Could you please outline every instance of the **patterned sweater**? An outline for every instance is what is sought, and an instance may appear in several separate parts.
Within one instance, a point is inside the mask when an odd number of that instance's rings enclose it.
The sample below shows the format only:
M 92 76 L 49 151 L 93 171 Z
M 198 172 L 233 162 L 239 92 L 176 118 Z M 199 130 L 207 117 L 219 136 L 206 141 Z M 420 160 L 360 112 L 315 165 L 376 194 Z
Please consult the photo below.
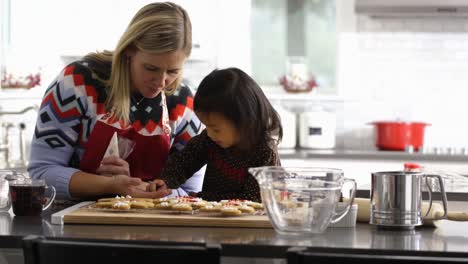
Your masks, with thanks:
M 107 98 L 107 90 L 97 77 L 104 78 L 103 69 L 94 67 L 85 62 L 74 62 L 66 67 L 51 84 L 46 91 L 39 112 L 33 140 L 31 146 L 31 157 L 28 171 L 33 178 L 45 179 L 48 184 L 56 187 L 58 198 L 70 199 L 69 184 L 71 176 L 78 171 L 79 164 L 84 152 L 84 147 L 92 130 L 98 119 L 106 114 L 105 102 Z M 190 138 L 198 134 L 202 125 L 193 111 L 193 96 L 188 86 L 181 86 L 176 93 L 166 97 L 171 129 L 171 153 L 182 150 Z M 160 95 L 155 98 L 143 100 L 138 106 L 132 99 L 130 107 L 130 118 L 131 124 L 123 129 L 131 127 L 143 135 L 156 135 L 162 133 L 161 125 L 162 109 Z M 200 188 L 202 180 L 201 176 L 197 181 L 193 181 L 190 186 L 186 186 L 186 191 L 192 191 Z M 116 121 L 115 127 L 123 122 Z
M 281 165 L 277 151 L 272 149 L 266 145 L 257 147 L 254 151 L 249 153 L 248 155 L 236 153 L 233 148 L 224 149 L 219 146 L 210 139 L 205 130 L 201 134 L 191 139 L 183 150 L 177 153 L 171 154 L 167 163 L 161 174 L 161 179 L 165 180 L 166 184 L 171 188 L 176 188 L 183 183 L 196 171 L 205 164 L 207 164 L 202 190 L 196 196 L 211 201 L 217 201 L 227 199 L 245 199 L 255 201 L 261 201 L 259 186 L 255 178 L 248 172 L 248 168 L 255 167 Z

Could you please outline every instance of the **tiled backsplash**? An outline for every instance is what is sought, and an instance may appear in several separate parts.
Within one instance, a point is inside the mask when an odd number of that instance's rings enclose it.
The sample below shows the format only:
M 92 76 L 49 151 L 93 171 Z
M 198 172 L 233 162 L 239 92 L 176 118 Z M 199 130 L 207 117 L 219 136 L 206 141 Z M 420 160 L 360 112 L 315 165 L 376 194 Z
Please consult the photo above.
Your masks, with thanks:
M 374 18 L 363 16 L 357 16 L 357 33 L 343 33 L 339 39 L 339 56 L 338 83 L 341 94 L 345 99 L 357 99 L 353 101 L 345 101 L 342 116 L 343 124 L 339 125 L 338 140 L 346 149 L 367 149 L 374 148 L 372 126 L 366 123 L 378 120 L 394 120 L 423 121 L 433 124 L 426 131 L 425 146 L 429 148 L 438 147 L 468 147 L 468 126 L 464 117 L 468 116 L 467 99 L 466 93 L 468 86 L 468 18 L 448 18 Z

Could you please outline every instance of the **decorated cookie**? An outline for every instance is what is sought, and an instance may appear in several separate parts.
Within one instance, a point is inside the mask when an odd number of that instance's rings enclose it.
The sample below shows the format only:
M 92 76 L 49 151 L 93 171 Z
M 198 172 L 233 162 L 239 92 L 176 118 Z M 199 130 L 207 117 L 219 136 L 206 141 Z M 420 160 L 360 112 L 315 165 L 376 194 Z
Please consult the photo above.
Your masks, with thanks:
M 188 203 L 177 203 L 172 205 L 171 209 L 177 211 L 191 211 L 193 210 L 192 206 Z
M 204 212 L 220 212 L 221 208 L 220 206 L 214 206 L 210 204 L 208 204 L 198 209 L 201 211 Z
M 172 205 L 169 202 L 165 201 L 166 202 L 162 202 L 155 205 L 154 208 L 158 209 L 167 210 L 171 210 L 172 208 L 171 209 Z
M 126 202 L 116 201 L 118 202 L 115 202 L 112 206 L 112 208 L 116 209 L 125 210 L 129 210 L 131 207 L 130 203 Z
M 201 208 L 207 205 L 207 202 L 202 200 L 203 201 L 198 201 L 191 203 L 192 207 L 196 208 L 197 209 Z
M 255 212 L 255 209 L 253 207 L 243 204 L 245 205 L 242 205 L 239 207 L 238 208 L 241 212 L 251 214 Z
M 164 197 L 162 198 L 157 198 L 153 199 L 153 203 L 157 204 L 165 202 L 169 202 L 167 201 L 171 198 Z
M 251 201 L 247 201 L 243 204 L 249 205 L 248 206 L 252 207 L 256 210 L 260 210 L 264 209 L 264 207 L 262 203 L 255 202 Z

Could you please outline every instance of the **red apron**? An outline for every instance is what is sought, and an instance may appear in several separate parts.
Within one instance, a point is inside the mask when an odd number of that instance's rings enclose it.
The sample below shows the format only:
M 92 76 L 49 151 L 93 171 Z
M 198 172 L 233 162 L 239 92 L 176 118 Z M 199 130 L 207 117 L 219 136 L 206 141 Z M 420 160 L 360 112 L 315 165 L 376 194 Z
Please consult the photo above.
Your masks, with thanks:
M 84 153 L 80 163 L 80 170 L 90 173 L 95 173 L 99 166 L 106 150 L 113 135 L 116 131 L 118 136 L 128 138 L 136 143 L 132 152 L 126 159 L 129 164 L 130 172 L 130 176 L 140 178 L 143 180 L 152 180 L 158 177 L 168 157 L 170 148 L 170 135 L 171 129 L 169 125 L 169 118 L 165 95 L 162 92 L 162 116 L 160 124 L 152 131 L 144 134 L 145 128 L 141 129 L 137 132 L 133 126 L 122 127 L 122 123 L 115 119 L 113 113 L 108 113 L 104 115 L 98 115 L 96 123 L 84 148 Z

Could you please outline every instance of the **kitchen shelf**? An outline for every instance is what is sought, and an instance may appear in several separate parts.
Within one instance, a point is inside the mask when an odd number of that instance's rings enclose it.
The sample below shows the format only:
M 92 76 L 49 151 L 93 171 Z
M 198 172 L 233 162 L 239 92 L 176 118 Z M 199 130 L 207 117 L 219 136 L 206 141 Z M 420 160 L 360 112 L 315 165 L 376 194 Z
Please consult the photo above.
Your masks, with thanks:
M 30 89 L 14 88 L 7 89 L 3 88 L 0 88 L 0 100 L 19 100 L 32 99 L 36 99 L 41 100 L 44 95 L 45 91 L 45 87 L 35 87 Z
M 464 155 L 458 154 L 456 155 L 420 153 L 411 153 L 400 151 L 388 151 L 368 150 L 364 151 L 358 150 L 341 150 L 337 149 L 325 150 L 303 149 L 280 149 L 279 152 L 281 159 L 311 159 L 315 158 L 334 159 L 377 160 L 396 160 L 419 161 L 453 162 L 468 162 L 468 155 Z
M 459 188 L 451 187 L 445 189 L 447 200 L 451 202 L 457 201 L 460 202 L 467 202 L 468 200 L 468 188 L 464 187 L 465 188 Z M 363 198 L 370 198 L 370 191 L 371 187 L 370 185 L 366 185 L 364 186 L 360 186 L 356 192 L 356 197 Z M 440 192 L 435 191 L 431 195 L 433 200 L 438 201 L 442 200 L 442 196 Z M 425 200 L 429 200 L 430 198 L 427 192 L 423 192 L 422 199 Z
M 297 101 L 320 102 L 331 102 L 340 103 L 346 101 L 351 101 L 337 95 L 327 95 L 321 94 L 316 91 L 305 93 L 289 93 L 285 91 L 281 86 L 275 86 L 261 85 L 262 89 L 268 98 L 272 101 Z

